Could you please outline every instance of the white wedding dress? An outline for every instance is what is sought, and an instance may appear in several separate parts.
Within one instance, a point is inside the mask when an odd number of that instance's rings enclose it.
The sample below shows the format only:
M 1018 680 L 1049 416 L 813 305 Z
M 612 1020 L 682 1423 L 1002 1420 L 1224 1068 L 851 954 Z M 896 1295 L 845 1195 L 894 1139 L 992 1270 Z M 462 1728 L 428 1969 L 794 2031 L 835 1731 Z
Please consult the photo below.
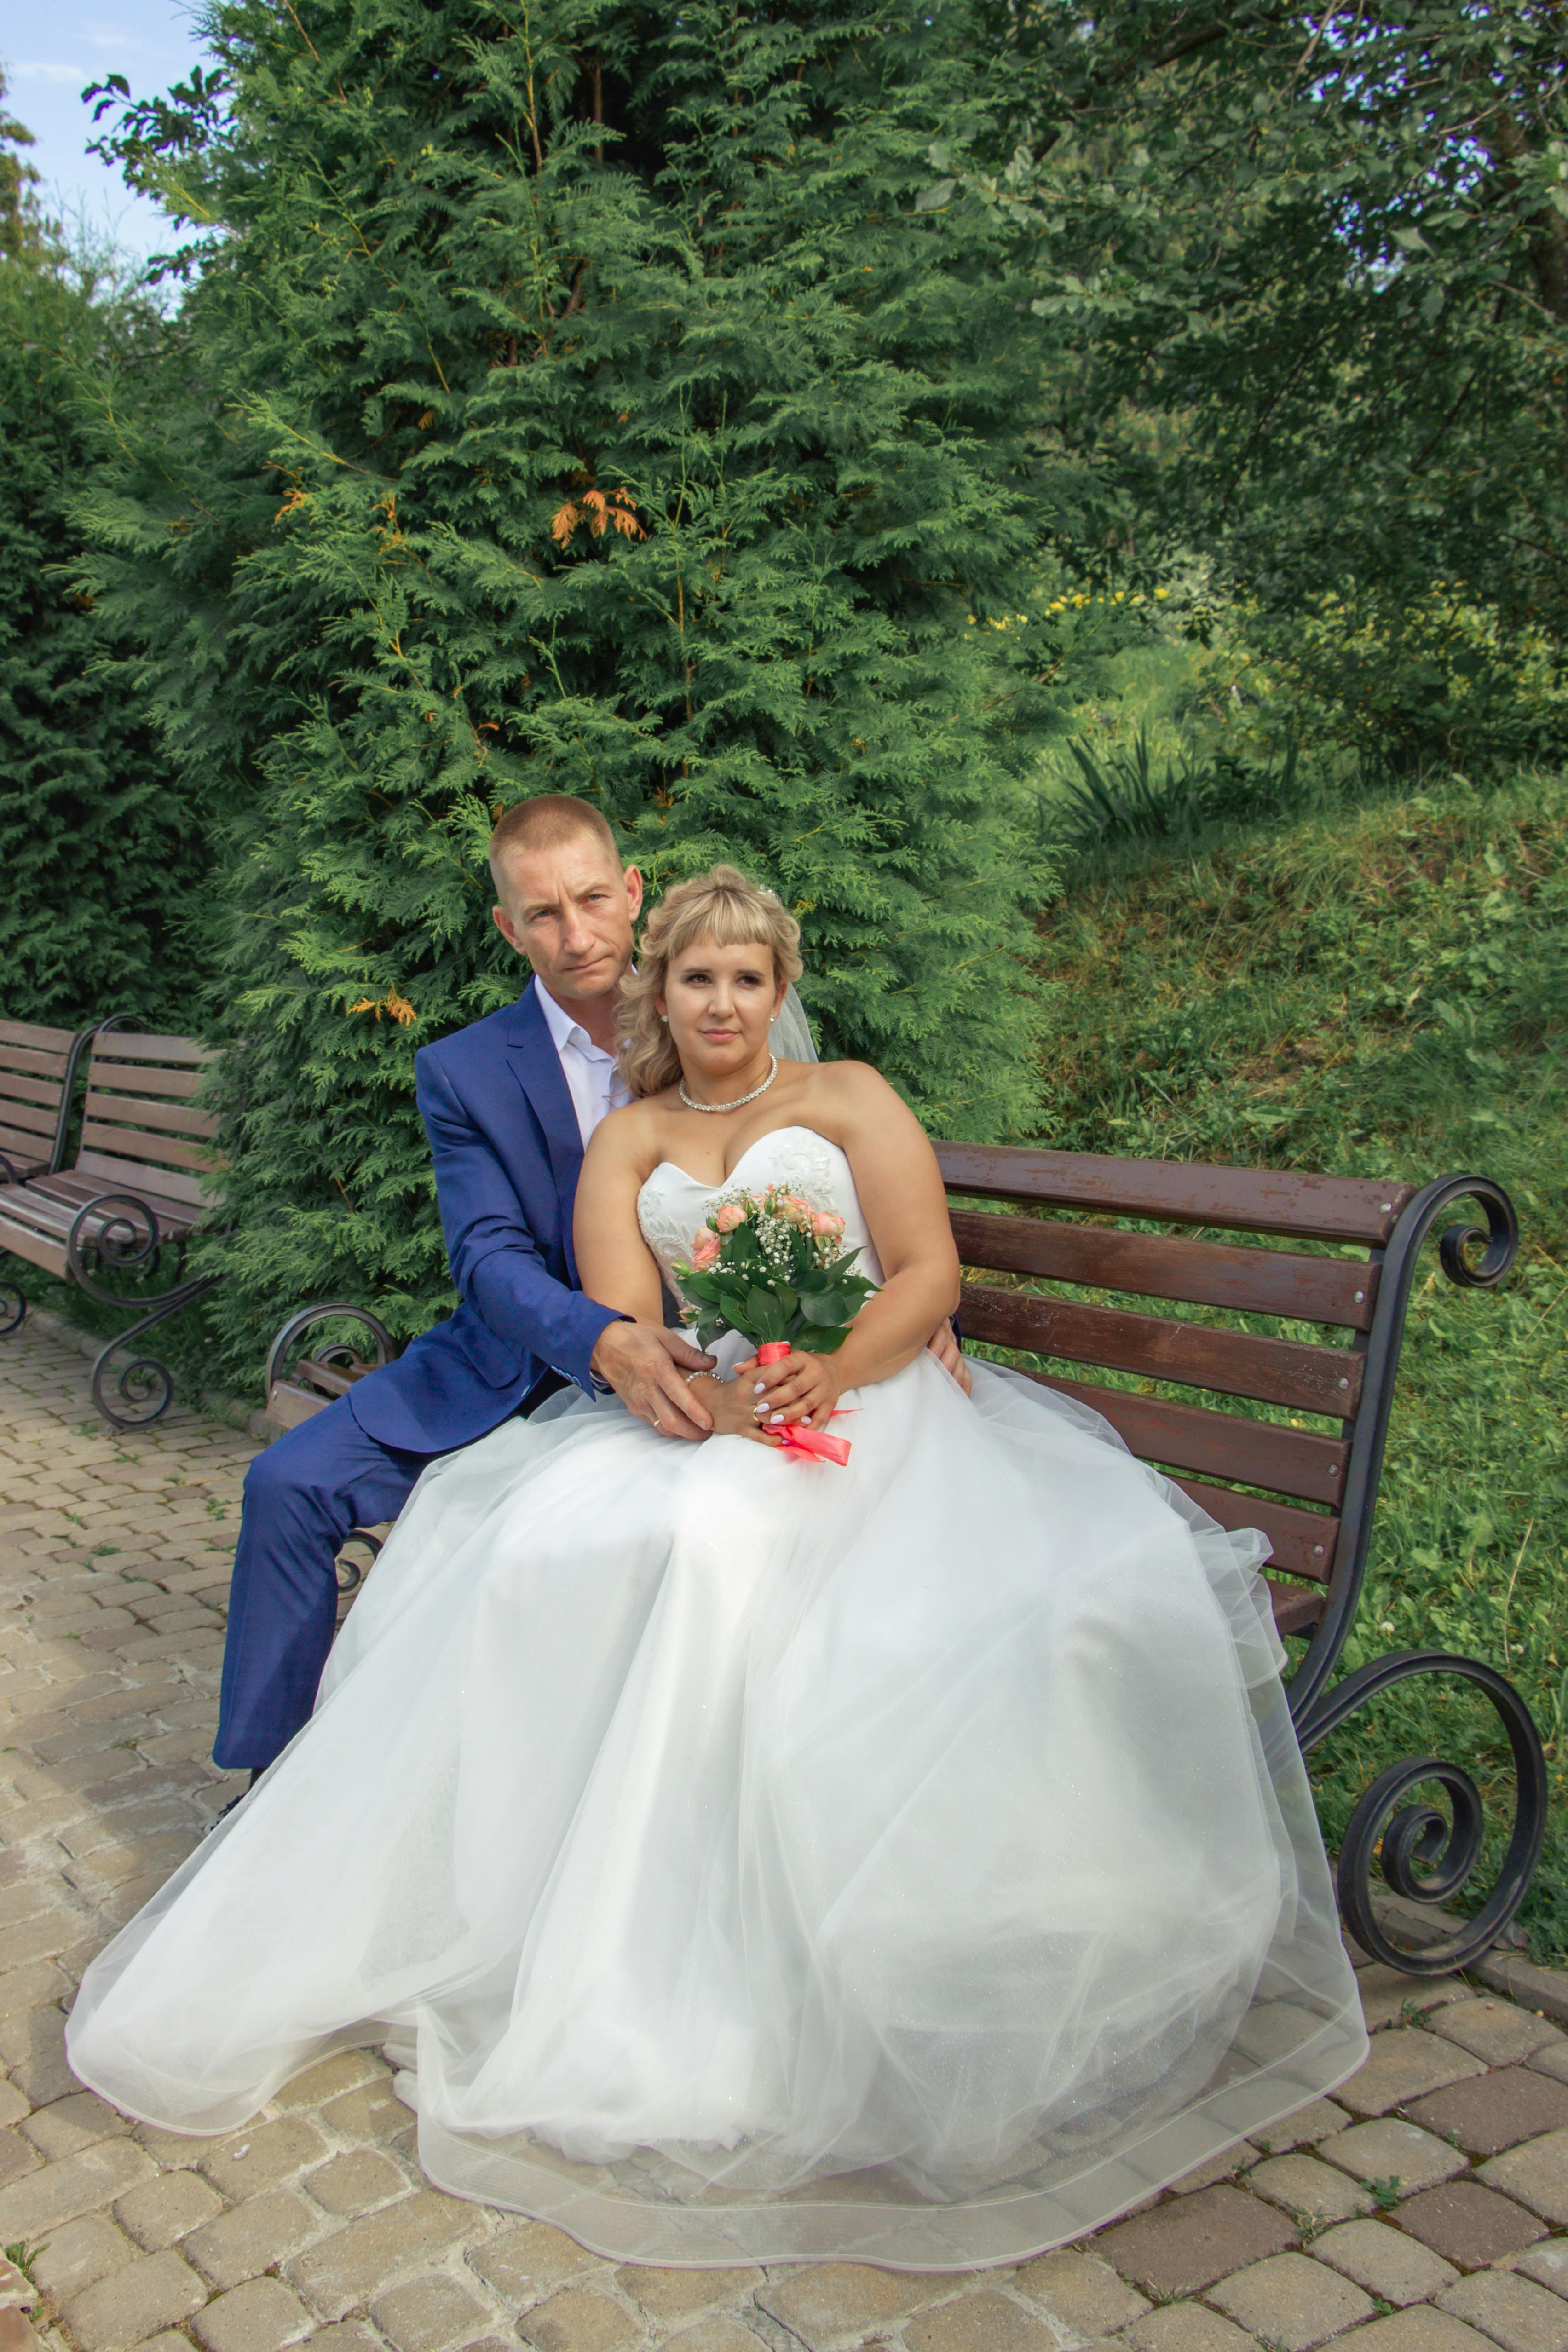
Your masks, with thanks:
M 394 2034 L 415 2043 L 420 2156 L 430 2179 L 455 2192 L 546 2218 L 616 2259 L 700 2266 L 841 2256 L 915 2269 L 1001 2263 L 1070 2239 L 1348 2076 L 1367 2046 L 1303 1769 L 1284 1704 L 1257 1536 L 1224 1534 L 1090 1413 L 1015 1374 L 976 1363 L 973 1402 L 930 1357 L 849 1399 L 847 1469 L 727 1439 L 684 1444 L 574 1391 L 426 1470 L 332 1654 L 314 1717 L 247 1798 L 87 1971 L 68 2031 L 77 2074 L 128 2114 L 192 2134 L 232 2130 L 323 2052 Z M 730 1181 L 787 1181 L 868 1236 L 845 1155 L 809 1129 L 784 1127 L 753 1143 Z M 666 1275 L 706 1214 L 714 1192 L 665 1163 L 642 1188 L 639 1220 Z

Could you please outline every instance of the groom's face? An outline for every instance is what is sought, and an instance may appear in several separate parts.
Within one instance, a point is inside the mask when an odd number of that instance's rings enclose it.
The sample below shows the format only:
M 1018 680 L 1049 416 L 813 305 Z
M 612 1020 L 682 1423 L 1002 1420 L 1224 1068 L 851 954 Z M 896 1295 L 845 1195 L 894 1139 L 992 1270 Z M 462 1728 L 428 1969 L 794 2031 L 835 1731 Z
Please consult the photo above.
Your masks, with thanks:
M 634 922 L 642 902 L 642 882 L 635 867 L 624 870 L 592 835 L 575 835 L 550 847 L 515 852 L 507 861 L 495 921 L 510 946 L 527 958 L 538 978 L 558 1001 L 585 1003 L 609 997 L 632 958 Z

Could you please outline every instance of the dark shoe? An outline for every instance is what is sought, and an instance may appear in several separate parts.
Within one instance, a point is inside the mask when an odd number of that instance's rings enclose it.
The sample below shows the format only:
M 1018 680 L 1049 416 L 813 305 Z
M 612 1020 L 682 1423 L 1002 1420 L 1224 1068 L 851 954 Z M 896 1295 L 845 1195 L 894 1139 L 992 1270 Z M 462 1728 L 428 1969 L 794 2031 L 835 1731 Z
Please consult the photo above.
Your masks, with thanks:
M 208 1824 L 202 1833 L 204 1837 L 209 1833 L 241 1804 L 261 1776 L 260 1769 L 251 1769 L 246 1790 L 225 1805 Z

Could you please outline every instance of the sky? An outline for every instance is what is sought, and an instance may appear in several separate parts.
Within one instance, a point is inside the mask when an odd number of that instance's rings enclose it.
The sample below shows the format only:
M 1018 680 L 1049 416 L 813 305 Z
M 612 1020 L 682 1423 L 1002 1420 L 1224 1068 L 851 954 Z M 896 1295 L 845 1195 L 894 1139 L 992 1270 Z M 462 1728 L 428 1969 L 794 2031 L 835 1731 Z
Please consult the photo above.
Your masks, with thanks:
M 44 210 L 69 221 L 80 216 L 96 231 L 110 230 L 128 255 L 144 256 L 172 242 L 167 226 L 152 203 L 131 194 L 115 171 L 85 152 L 92 136 L 91 110 L 80 104 L 80 91 L 118 70 L 137 96 L 168 89 L 201 59 L 196 0 L 0 0 L 0 57 L 8 87 L 3 109 L 34 133 L 37 144 L 26 154 L 41 174 Z

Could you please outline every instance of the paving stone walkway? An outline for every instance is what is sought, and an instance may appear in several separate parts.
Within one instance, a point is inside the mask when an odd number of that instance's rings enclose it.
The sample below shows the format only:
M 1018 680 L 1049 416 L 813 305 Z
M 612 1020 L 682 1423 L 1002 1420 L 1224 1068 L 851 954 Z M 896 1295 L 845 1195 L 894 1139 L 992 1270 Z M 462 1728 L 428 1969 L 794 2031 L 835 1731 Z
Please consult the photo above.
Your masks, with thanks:
M 550 2228 L 437 2195 L 424 2184 L 386 2065 L 371 2053 L 336 2056 L 289 2085 L 254 2125 L 223 2141 L 183 2139 L 129 2124 L 72 2081 L 61 2052 L 63 2019 L 82 1967 L 184 1856 L 238 1783 L 210 1767 L 226 1591 L 248 1439 L 180 1411 L 140 1438 L 108 1435 L 90 1412 L 85 1359 L 53 1337 L 26 1328 L 0 1343 L 0 2244 L 20 2253 L 30 2280 L 0 2263 L 0 2352 L 29 2352 L 28 2323 L 58 2352 L 270 2352 L 308 2340 L 325 2352 L 1058 2352 L 1110 2339 L 1134 2352 L 1309 2352 L 1334 2338 L 1376 2352 L 1568 2352 L 1568 2036 L 1551 2017 L 1469 1984 L 1362 1972 L 1373 2053 L 1360 2076 L 1258 2145 L 1244 2147 L 1075 2249 L 986 2273 L 919 2277 L 846 2263 L 724 2273 L 616 2268 Z

